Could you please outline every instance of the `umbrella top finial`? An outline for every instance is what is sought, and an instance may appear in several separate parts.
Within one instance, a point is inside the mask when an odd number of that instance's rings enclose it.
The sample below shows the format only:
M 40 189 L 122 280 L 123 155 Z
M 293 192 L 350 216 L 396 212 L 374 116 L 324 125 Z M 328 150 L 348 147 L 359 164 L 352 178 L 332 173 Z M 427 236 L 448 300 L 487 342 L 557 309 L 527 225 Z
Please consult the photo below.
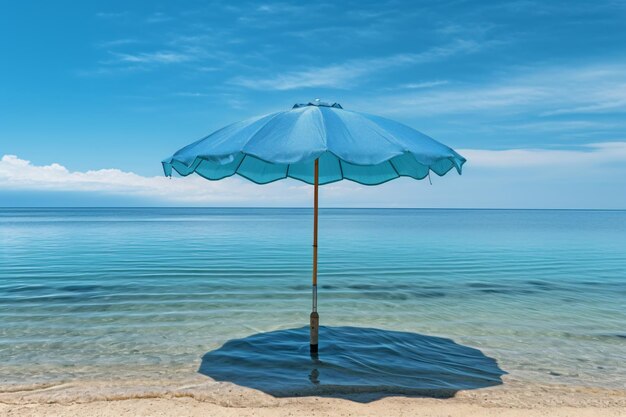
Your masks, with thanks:
M 298 103 L 294 104 L 293 109 L 310 106 L 323 107 L 330 107 L 334 108 L 343 109 L 343 107 L 338 103 L 332 103 L 322 101 L 318 98 L 317 98 L 312 101 L 307 103 Z

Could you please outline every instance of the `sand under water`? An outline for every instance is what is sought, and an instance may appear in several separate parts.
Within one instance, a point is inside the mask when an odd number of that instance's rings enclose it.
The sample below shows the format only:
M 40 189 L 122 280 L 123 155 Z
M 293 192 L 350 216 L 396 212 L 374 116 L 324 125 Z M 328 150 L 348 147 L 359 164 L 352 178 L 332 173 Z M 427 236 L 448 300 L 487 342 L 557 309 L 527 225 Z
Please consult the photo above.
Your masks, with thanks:
M 442 210 L 320 210 L 320 247 L 319 304 L 322 330 L 319 359 L 308 357 L 305 327 L 310 309 L 311 210 L 287 209 L 0 209 L 0 414 L 15 415 L 377 415 L 625 415 L 626 378 L 626 211 Z

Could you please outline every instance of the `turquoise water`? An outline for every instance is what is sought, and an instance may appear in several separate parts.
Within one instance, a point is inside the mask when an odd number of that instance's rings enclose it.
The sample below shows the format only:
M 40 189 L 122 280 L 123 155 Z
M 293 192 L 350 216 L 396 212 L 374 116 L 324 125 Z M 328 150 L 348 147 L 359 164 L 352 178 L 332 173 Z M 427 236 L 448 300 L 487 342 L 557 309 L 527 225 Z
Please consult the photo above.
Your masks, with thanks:
M 17 384 L 109 378 L 137 379 L 196 373 L 204 356 L 230 340 L 265 332 L 305 327 L 310 309 L 311 209 L 148 209 L 0 209 L 0 384 Z M 601 211 L 325 209 L 320 212 L 320 241 L 319 309 L 322 325 L 367 327 L 443 337 L 492 357 L 511 378 L 538 382 L 625 388 L 626 380 L 626 211 Z

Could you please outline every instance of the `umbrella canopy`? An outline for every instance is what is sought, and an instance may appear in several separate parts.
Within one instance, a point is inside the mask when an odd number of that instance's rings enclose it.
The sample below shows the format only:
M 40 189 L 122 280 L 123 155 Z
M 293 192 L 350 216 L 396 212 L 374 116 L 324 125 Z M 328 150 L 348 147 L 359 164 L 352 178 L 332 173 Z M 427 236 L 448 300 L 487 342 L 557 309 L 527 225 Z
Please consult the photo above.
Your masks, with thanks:
M 296 104 L 289 110 L 258 117 L 229 125 L 177 151 L 173 156 L 162 161 L 165 174 L 170 177 L 173 170 L 184 176 L 196 173 L 210 180 L 217 180 L 237 174 L 259 184 L 264 184 L 286 178 L 292 178 L 314 185 L 313 253 L 311 333 L 310 349 L 313 356 L 318 352 L 319 316 L 317 312 L 317 242 L 318 220 L 318 185 L 346 179 L 366 185 L 377 185 L 402 176 L 423 180 L 431 171 L 441 176 L 454 168 L 460 173 L 466 160 L 452 149 L 405 125 L 381 117 L 345 110 L 338 103 L 330 104 L 316 101 L 305 104 Z
M 217 180 L 237 174 L 259 184 L 265 184 L 288 177 L 314 184 L 314 161 L 319 159 L 319 185 L 346 179 L 365 185 L 377 185 L 402 176 L 418 179 L 424 179 L 431 171 L 441 176 L 453 168 L 460 174 L 465 159 L 453 150 L 426 135 L 400 123 L 381 117 L 345 110 L 338 104 L 330 104 L 317 101 L 307 104 L 296 104 L 292 109 L 246 120 L 229 125 L 181 149 L 163 162 L 164 173 L 170 177 L 173 169 L 184 177 L 194 172 L 210 180 Z

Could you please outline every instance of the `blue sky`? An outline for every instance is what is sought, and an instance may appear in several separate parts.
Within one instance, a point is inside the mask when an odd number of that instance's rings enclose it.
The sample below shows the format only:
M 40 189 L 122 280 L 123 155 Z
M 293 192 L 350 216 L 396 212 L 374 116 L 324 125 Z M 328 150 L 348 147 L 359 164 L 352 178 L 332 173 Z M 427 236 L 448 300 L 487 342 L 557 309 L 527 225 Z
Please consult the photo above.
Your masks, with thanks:
M 626 1 L 493 1 L 216 2 L 198 1 L 158 2 L 43 2 L 2 2 L 0 15 L 0 205 L 250 205 L 307 206 L 310 202 L 310 188 L 292 181 L 260 188 L 235 177 L 218 184 L 193 178 L 162 180 L 159 161 L 184 145 L 234 121 L 288 108 L 294 103 L 318 98 L 340 102 L 345 108 L 379 114 L 399 120 L 459 150 L 470 160 L 462 177 L 449 175 L 430 184 L 401 179 L 380 187 L 368 188 L 345 182 L 323 189 L 322 202 L 329 206 L 626 208 L 626 10 Z

